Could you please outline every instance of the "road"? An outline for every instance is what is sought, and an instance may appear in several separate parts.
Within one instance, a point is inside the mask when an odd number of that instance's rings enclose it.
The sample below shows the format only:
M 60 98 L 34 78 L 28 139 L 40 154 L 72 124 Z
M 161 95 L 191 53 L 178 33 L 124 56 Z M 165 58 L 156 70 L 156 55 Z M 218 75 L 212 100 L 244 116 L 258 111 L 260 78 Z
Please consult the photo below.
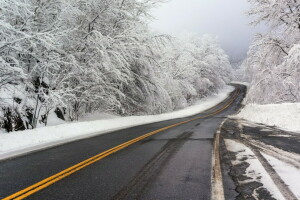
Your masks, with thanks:
M 235 113 L 240 107 L 246 91 L 245 86 L 235 84 L 236 90 L 226 100 L 213 108 L 194 116 L 139 126 L 126 129 L 70 143 L 0 162 L 0 198 L 11 199 L 75 200 L 110 199 L 199 199 L 208 200 L 211 196 L 211 183 L 212 155 L 214 135 L 220 124 L 226 116 Z M 83 164 L 75 165 L 83 161 Z

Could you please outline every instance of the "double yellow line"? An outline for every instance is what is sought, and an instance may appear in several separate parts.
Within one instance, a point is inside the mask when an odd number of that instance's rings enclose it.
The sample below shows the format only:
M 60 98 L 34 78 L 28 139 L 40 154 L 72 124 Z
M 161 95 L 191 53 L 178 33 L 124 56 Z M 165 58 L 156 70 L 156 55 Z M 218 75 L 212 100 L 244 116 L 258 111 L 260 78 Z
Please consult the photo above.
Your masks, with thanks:
M 221 112 L 230 106 L 239 94 L 239 88 L 232 96 L 229 102 L 223 107 L 217 110 L 210 114 L 181 122 L 162 128 L 148 133 L 112 148 L 92 157 L 79 163 L 60 172 L 43 180 L 28 187 L 7 197 L 1 200 L 20 200 L 25 198 L 45 188 L 66 177 L 92 164 L 116 152 L 129 146 L 153 135 L 166 130 L 186 123 L 200 119 L 206 118 L 212 116 Z

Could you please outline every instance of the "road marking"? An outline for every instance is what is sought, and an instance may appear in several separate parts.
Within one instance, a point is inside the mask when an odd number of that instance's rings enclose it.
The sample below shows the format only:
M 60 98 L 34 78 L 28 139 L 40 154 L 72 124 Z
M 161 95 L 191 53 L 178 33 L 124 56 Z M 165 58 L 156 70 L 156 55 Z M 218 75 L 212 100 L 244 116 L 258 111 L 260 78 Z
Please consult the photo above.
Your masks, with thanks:
M 217 131 L 214 142 L 213 150 L 212 163 L 212 200 L 225 200 L 223 183 L 222 179 L 222 175 L 220 159 L 220 152 L 219 148 L 220 142 L 220 130 L 224 122 L 224 120 Z
M 156 130 L 143 135 L 124 143 L 112 148 L 92 157 L 81 162 L 58 173 L 43 180 L 13 194 L 1 200 L 21 200 L 45 188 L 66 177 L 92 164 L 116 152 L 153 135 L 158 133 L 180 125 L 200 119 L 206 118 L 217 114 L 221 112 L 230 106 L 239 94 L 241 89 L 237 89 L 232 96 L 229 102 L 223 107 L 217 110 L 210 114 L 199 117 L 181 122 L 165 127 Z M 214 106 L 217 107 L 218 105 Z

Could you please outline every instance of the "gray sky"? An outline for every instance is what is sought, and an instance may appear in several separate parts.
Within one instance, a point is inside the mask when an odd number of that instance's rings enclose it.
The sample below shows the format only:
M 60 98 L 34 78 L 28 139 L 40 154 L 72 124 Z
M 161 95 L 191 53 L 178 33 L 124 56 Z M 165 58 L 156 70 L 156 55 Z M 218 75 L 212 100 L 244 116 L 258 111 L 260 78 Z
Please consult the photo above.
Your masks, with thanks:
M 232 59 L 236 60 L 244 58 L 255 33 L 264 31 L 264 27 L 253 27 L 248 25 L 250 20 L 245 13 L 249 7 L 247 0 L 172 0 L 153 10 L 153 14 L 156 19 L 151 25 L 156 31 L 169 34 L 176 36 L 181 34 L 184 32 L 193 32 L 201 34 L 208 34 L 217 35 L 221 43 L 222 47 L 231 58 Z

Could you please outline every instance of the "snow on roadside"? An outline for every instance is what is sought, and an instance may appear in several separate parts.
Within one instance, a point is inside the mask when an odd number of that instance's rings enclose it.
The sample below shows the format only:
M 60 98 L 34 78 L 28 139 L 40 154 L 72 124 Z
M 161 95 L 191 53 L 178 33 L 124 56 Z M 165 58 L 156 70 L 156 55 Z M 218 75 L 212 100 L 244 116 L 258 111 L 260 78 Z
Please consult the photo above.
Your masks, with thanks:
M 54 112 L 50 112 L 48 116 L 47 122 L 47 126 L 52 126 L 57 125 L 66 124 L 67 122 L 57 117 L 55 113 Z M 44 123 L 37 123 L 37 126 L 38 128 L 45 127 Z
M 120 117 L 100 120 L 70 123 L 53 126 L 42 127 L 32 130 L 28 130 L 9 133 L 0 133 L 0 160 L 28 152 L 53 146 L 71 141 L 74 141 L 79 139 L 86 138 L 122 129 L 140 125 L 151 123 L 194 115 L 216 105 L 226 99 L 230 93 L 235 89 L 231 86 L 227 86 L 217 94 L 203 99 L 195 104 L 184 109 L 168 113 L 156 115 Z
M 105 113 L 101 112 L 99 113 L 89 113 L 80 118 L 79 121 L 83 122 L 84 121 L 92 121 L 99 120 L 110 119 L 122 117 L 119 115 L 109 113 Z
M 300 170 L 294 167 L 271 156 L 270 156 L 263 153 L 262 154 L 271 165 L 281 178 L 295 195 L 296 195 L 297 198 L 300 199 L 300 175 Z
M 300 132 L 300 103 L 285 103 L 281 104 L 269 104 L 265 105 L 249 104 L 244 107 L 241 111 L 241 112 L 236 115 L 232 116 L 235 118 L 241 118 L 253 122 L 265 124 L 271 126 L 276 126 L 283 129 L 290 131 L 296 132 Z
M 244 85 L 248 87 L 250 84 L 251 83 L 239 81 L 232 81 L 231 84 L 237 84 Z
M 250 180 L 248 179 L 244 181 L 255 181 L 260 182 L 264 185 L 262 186 L 267 189 L 272 195 L 275 199 L 280 200 L 285 200 L 285 199 L 282 195 L 277 187 L 267 172 L 257 158 L 253 152 L 247 147 L 243 144 L 229 139 L 225 139 L 226 148 L 230 151 L 238 154 L 236 156 L 237 159 L 231 164 L 236 165 L 242 163 L 240 162 L 245 162 L 249 163 L 250 166 L 246 169 L 246 176 L 251 178 Z M 247 156 L 247 160 L 243 159 Z

